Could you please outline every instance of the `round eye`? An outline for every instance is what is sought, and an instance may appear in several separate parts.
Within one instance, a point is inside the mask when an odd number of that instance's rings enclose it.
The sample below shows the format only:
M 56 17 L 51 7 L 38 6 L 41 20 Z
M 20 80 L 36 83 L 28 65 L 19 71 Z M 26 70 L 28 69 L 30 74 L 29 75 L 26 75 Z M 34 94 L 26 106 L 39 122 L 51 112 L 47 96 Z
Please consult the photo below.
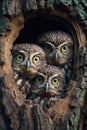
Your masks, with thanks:
M 67 52 L 69 51 L 69 47 L 66 45 L 65 45 L 61 47 L 62 52 L 66 53 Z
M 40 60 L 39 56 L 35 56 L 34 55 L 33 60 L 34 63 L 38 63 Z
M 22 61 L 23 63 L 24 58 L 25 57 L 21 54 L 19 54 L 16 56 L 16 60 L 21 63 Z
M 40 76 L 39 76 L 35 78 L 35 82 L 38 84 L 41 84 L 43 82 L 43 78 Z
M 58 79 L 57 78 L 53 78 L 51 82 L 52 82 L 53 85 L 58 85 L 59 83 Z
M 45 47 L 44 48 L 47 53 L 50 53 L 52 49 L 53 48 L 49 45 L 45 45 Z

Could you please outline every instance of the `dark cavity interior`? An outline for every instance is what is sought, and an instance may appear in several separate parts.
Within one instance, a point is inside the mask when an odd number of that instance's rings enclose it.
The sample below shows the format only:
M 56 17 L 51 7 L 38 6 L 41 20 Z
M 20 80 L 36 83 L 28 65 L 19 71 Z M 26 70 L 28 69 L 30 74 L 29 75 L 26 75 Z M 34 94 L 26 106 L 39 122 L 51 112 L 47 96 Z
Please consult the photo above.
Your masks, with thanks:
M 17 43 L 15 44 L 20 43 L 21 43 L 25 42 L 23 43 L 29 42 L 27 43 L 36 41 L 37 36 L 44 32 L 56 30 L 64 31 L 70 34 L 70 36 L 71 34 L 73 38 L 76 38 L 72 35 L 75 34 L 74 28 L 73 27 L 71 23 L 65 19 L 60 17 L 50 16 L 52 17 L 48 16 L 36 16 L 38 17 L 31 18 L 27 21 L 25 21 L 25 23 L 24 28 L 20 31 L 19 35 L 14 44 Z

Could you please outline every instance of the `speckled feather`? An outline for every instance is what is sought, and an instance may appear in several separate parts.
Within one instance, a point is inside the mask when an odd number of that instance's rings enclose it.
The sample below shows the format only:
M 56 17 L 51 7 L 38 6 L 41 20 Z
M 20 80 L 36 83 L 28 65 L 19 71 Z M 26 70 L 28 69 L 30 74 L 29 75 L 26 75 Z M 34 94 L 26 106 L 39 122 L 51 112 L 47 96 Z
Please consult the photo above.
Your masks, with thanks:
M 25 95 L 25 99 L 28 93 L 29 95 L 30 85 L 29 80 L 30 76 L 35 74 L 40 69 L 46 65 L 45 53 L 43 49 L 38 46 L 34 44 L 28 43 L 22 43 L 14 45 L 13 44 L 12 53 L 12 66 L 14 75 L 14 79 L 16 83 L 19 88 L 19 90 Z M 26 54 L 25 57 L 26 62 L 22 64 L 23 63 L 19 63 L 15 60 L 16 58 L 16 53 L 19 53 L 22 49 L 25 53 Z M 33 63 L 32 58 L 34 56 L 31 56 L 35 54 L 34 53 L 39 56 L 40 60 L 39 64 L 37 65 Z M 30 61 L 31 67 L 28 68 L 28 71 L 26 65 L 28 60 Z M 26 57 L 27 55 L 28 59 L 26 61 Z
M 66 75 L 66 81 L 69 82 L 72 77 L 73 68 L 73 64 L 74 50 L 74 45 L 73 40 L 71 36 L 71 35 L 66 32 L 60 31 L 48 31 L 50 32 L 46 32 L 38 36 L 37 41 L 38 45 L 42 47 L 45 50 L 44 48 L 46 44 L 50 43 L 50 47 L 51 46 L 53 50 L 48 54 L 46 54 L 47 62 L 48 64 L 57 66 L 62 68 L 65 69 Z M 61 51 L 61 47 L 64 45 L 67 45 L 69 47 L 69 51 L 68 52 L 63 54 Z M 57 56 L 57 61 L 55 57 L 55 56 Z
M 40 104 L 42 107 L 44 111 L 46 111 L 55 104 L 58 99 L 62 97 L 63 97 L 63 96 L 65 93 L 65 75 L 64 70 L 63 72 L 60 68 L 53 66 L 47 65 L 47 66 L 40 70 L 36 75 L 36 76 L 40 74 L 42 74 L 46 77 L 43 78 L 45 78 L 44 80 L 45 82 L 44 84 L 44 81 L 41 85 L 41 91 L 39 88 L 40 86 L 35 84 L 34 83 L 34 79 L 33 82 L 30 82 L 31 88 L 30 92 L 31 91 L 30 95 L 27 96 L 28 100 L 31 100 L 33 104 Z M 59 83 L 57 87 L 56 89 L 55 87 L 56 95 L 54 92 L 51 96 L 50 93 L 46 93 L 45 90 L 45 84 L 46 83 L 50 82 L 50 85 L 52 85 L 51 81 L 50 80 L 54 75 L 58 76 Z M 40 90 L 38 91 L 37 92 L 36 94 L 36 89 L 37 90 Z M 43 91 L 42 89 L 43 86 Z M 52 88 L 53 90 L 53 87 Z
M 18 43 L 20 44 L 13 45 L 12 51 L 16 50 L 14 51 L 25 50 L 26 52 L 27 53 L 36 53 L 38 51 L 42 53 L 42 51 L 45 57 L 45 55 L 43 49 L 36 45 L 31 43 Z
M 42 43 L 46 41 L 48 41 L 52 43 L 53 45 L 57 46 L 61 44 L 62 44 L 62 43 L 67 41 L 67 43 L 70 43 L 68 44 L 73 45 L 73 41 L 71 37 L 68 33 L 60 31 L 50 31 L 45 33 L 44 33 L 40 35 L 37 39 L 37 43 Z

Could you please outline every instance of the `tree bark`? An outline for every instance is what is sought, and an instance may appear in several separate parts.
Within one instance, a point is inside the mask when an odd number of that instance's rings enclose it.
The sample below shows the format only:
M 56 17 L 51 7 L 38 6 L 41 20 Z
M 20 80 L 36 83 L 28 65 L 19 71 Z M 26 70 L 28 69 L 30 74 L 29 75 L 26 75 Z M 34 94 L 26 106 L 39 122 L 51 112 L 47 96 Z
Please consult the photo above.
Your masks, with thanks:
M 83 0 L 80 3 L 79 0 L 64 0 L 66 1 L 60 0 L 11 0 L 5 1 L 7 0 L 2 0 L 0 3 L 0 126 L 1 130 L 56 130 L 86 130 L 87 128 L 87 103 L 86 99 L 87 95 L 87 47 L 86 43 L 87 43 L 86 37 L 87 33 L 87 3 Z M 52 108 L 51 108 L 45 113 L 42 109 L 40 105 L 36 105 L 32 106 L 32 105 L 29 101 L 24 98 L 22 93 L 21 93 L 16 85 L 14 80 L 13 75 L 11 64 L 12 57 L 11 56 L 11 50 L 14 42 L 15 42 L 19 35 L 21 31 L 25 26 L 25 23 L 31 19 L 31 18 L 39 16 L 40 16 L 44 18 L 49 17 L 49 16 L 53 18 L 53 16 L 57 17 L 61 17 L 65 19 L 73 26 L 75 33 L 75 49 L 74 54 L 73 79 L 70 81 L 69 88 L 67 91 L 67 94 L 65 98 L 60 98 Z M 72 33 L 74 37 L 74 34 L 71 28 L 71 33 Z

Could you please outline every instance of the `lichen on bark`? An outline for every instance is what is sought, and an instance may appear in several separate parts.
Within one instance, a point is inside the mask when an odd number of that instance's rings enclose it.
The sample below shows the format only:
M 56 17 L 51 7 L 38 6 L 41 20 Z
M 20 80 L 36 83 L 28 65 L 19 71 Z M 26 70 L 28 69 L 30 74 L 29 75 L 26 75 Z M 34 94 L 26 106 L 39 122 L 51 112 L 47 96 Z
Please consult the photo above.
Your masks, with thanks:
M 0 35 L 4 32 L 9 28 L 9 19 L 5 17 L 1 17 L 0 20 Z

